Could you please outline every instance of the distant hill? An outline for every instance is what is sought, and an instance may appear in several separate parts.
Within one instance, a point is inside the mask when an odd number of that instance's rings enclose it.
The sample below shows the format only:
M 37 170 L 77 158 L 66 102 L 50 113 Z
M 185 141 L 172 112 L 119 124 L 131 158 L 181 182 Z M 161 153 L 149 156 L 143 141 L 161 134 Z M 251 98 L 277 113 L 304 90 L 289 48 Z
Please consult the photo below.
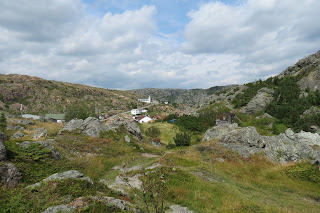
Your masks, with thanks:
M 0 110 L 2 109 L 14 113 L 18 113 L 21 103 L 23 106 L 23 113 L 32 113 L 36 114 L 47 113 L 62 113 L 68 105 L 75 103 L 81 103 L 86 104 L 90 107 L 95 108 L 96 112 L 101 112 L 101 113 L 116 109 L 125 110 L 135 106 L 140 103 L 137 102 L 138 95 L 127 91 L 122 91 L 99 88 L 84 85 L 74 84 L 42 79 L 37 77 L 33 77 L 25 75 L 12 74 L 8 75 L 0 74 Z
M 217 93 L 232 87 L 233 86 L 216 86 L 208 89 L 160 89 L 152 88 L 140 89 L 130 90 L 130 92 L 133 92 L 138 94 L 141 96 L 149 96 L 149 95 L 154 99 L 161 101 L 168 101 L 172 103 L 185 104 L 192 106 L 198 104 L 202 104 L 208 101 Z

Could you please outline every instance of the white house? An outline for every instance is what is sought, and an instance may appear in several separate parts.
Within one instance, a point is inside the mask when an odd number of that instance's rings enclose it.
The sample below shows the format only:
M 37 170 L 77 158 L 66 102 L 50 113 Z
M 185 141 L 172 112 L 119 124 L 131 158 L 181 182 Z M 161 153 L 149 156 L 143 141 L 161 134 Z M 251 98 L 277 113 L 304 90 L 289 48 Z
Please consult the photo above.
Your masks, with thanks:
M 151 96 L 147 97 L 149 98 L 142 98 L 138 99 L 138 101 L 146 103 L 151 103 Z
M 145 109 L 141 109 L 143 110 L 140 112 L 145 113 L 147 113 L 149 111 Z
M 142 112 L 138 109 L 132 109 L 131 111 L 131 115 L 140 115 L 141 113 Z
M 149 117 L 145 116 L 140 119 L 138 119 L 138 122 L 141 123 L 147 123 L 153 120 Z

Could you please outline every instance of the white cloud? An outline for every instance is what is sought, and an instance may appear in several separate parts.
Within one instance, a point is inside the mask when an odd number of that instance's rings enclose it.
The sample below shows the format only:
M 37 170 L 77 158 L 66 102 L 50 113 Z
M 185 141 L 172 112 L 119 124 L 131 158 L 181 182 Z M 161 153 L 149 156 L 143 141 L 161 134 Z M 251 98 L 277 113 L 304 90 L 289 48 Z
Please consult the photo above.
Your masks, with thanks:
M 0 73 L 18 73 L 32 75 L 50 79 L 79 83 L 83 83 L 108 88 L 116 88 L 127 89 L 148 87 L 173 88 L 207 88 L 212 86 L 247 82 L 279 73 L 287 66 L 292 64 L 297 60 L 318 50 L 320 43 L 320 25 L 317 21 L 319 17 L 320 2 L 313 0 L 300 1 L 296 0 L 250 0 L 238 5 L 227 5 L 217 1 L 211 3 L 203 4 L 199 9 L 189 12 L 190 22 L 185 25 L 185 41 L 180 45 L 179 33 L 167 35 L 158 31 L 156 16 L 158 9 L 154 6 L 146 6 L 133 10 L 127 10 L 122 13 L 114 13 L 108 12 L 100 16 L 87 13 L 84 5 L 78 0 L 58 0 L 44 1 L 39 4 L 34 0 L 26 1 L 0 1 Z M 105 5 L 110 1 L 100 1 Z

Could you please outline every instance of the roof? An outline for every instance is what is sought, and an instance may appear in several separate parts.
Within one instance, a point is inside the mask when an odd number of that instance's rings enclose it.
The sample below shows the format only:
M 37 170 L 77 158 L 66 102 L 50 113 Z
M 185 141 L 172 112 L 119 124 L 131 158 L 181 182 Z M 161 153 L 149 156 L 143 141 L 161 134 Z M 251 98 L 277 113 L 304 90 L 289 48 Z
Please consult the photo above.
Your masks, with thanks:
M 25 118 L 29 118 L 33 119 L 38 120 L 42 117 L 40 116 L 28 114 L 23 114 L 22 117 Z
M 65 118 L 65 114 L 46 114 L 45 117 L 45 119 L 49 119 L 52 118 L 50 119 L 60 120 L 64 120 Z
M 140 120 L 146 117 L 147 116 L 140 116 L 136 119 L 139 120 Z

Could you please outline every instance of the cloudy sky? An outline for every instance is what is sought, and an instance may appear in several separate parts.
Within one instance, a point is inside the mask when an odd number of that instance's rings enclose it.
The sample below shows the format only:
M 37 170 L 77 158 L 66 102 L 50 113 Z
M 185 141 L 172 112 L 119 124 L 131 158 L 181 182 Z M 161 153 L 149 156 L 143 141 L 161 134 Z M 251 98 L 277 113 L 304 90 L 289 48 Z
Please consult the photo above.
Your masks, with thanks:
M 305 56 L 320 50 L 320 0 L 314 0 L 186 0 L 0 0 L 0 73 L 5 74 L 15 73 L 41 77 L 47 79 L 78 83 L 107 88 L 120 89 L 147 88 L 207 88 L 218 85 L 241 84 L 275 75 Z

